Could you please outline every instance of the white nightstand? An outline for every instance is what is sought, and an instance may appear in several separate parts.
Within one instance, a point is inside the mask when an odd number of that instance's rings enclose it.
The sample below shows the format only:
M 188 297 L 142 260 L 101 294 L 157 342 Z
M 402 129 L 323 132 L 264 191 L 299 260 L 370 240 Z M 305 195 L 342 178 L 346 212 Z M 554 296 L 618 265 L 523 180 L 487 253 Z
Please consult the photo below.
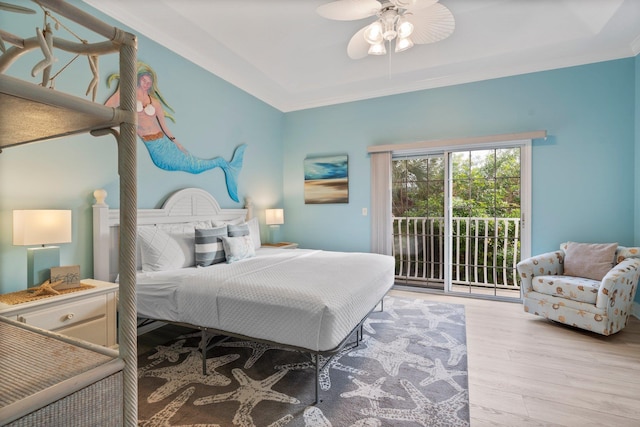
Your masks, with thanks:
M 114 347 L 117 343 L 116 317 L 118 284 L 89 279 L 81 280 L 82 284 L 94 286 L 94 288 L 53 296 L 39 300 L 12 305 L 0 303 L 0 315 L 20 322 L 107 347 Z
M 283 249 L 293 249 L 298 248 L 298 243 L 286 242 L 280 242 L 276 243 L 262 243 L 262 245 L 261 246 L 278 248 Z

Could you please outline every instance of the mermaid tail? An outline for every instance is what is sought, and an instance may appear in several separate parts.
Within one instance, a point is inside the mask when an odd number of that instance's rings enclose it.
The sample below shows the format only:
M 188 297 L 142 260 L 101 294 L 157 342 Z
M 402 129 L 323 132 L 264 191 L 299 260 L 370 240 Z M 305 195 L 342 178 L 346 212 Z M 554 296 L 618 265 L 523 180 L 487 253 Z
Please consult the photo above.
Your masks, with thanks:
M 144 143 L 148 150 L 154 164 L 159 168 L 170 171 L 182 171 L 197 174 L 219 167 L 224 171 L 226 183 L 229 195 L 234 201 L 238 202 L 237 189 L 237 181 L 239 173 L 242 167 L 244 152 L 247 146 L 244 144 L 240 145 L 235 151 L 230 163 L 221 157 L 217 157 L 210 159 L 205 159 L 194 156 L 190 153 L 181 151 L 174 142 L 169 139 L 166 135 L 164 135 L 154 140 L 143 140 Z
M 224 172 L 226 184 L 229 196 L 235 201 L 239 201 L 237 193 L 237 182 L 239 173 L 242 167 L 244 152 L 247 147 L 247 144 L 241 144 L 235 151 L 231 161 L 220 166 Z

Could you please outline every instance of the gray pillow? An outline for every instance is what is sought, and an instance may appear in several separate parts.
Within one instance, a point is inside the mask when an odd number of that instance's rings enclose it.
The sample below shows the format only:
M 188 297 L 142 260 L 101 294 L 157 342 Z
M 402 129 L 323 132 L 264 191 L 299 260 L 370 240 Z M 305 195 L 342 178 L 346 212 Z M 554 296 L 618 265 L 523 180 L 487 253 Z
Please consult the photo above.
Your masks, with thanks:
M 616 243 L 594 244 L 568 242 L 563 249 L 565 253 L 564 262 L 564 275 L 577 277 L 588 278 L 594 280 L 601 281 L 606 274 L 613 268 L 615 254 L 618 244 Z
M 222 237 L 227 237 L 227 225 L 214 228 L 195 228 L 195 257 L 196 265 L 201 267 L 208 266 L 226 261 L 226 258 L 222 241 Z

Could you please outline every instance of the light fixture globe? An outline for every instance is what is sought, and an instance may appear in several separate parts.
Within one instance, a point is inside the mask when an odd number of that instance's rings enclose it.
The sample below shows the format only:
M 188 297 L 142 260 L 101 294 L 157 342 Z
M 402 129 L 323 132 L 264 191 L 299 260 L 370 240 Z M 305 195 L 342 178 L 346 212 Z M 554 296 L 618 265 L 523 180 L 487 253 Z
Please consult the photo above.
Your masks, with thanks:
M 368 53 L 370 55 L 385 55 L 387 52 L 383 41 L 380 41 L 382 42 L 376 44 L 372 44 L 369 48 Z
M 406 37 L 404 38 L 398 38 L 396 41 L 395 46 L 395 50 L 393 50 L 397 53 L 405 51 L 409 49 L 414 46 L 413 42 L 410 38 Z
M 372 45 L 378 44 L 382 42 L 383 38 L 383 30 L 382 25 L 380 21 L 376 21 L 370 25 L 365 29 L 364 33 L 364 37 L 367 42 Z
M 399 17 L 397 24 L 397 29 L 398 37 L 402 39 L 408 38 L 413 32 L 414 28 L 413 24 L 403 17 Z

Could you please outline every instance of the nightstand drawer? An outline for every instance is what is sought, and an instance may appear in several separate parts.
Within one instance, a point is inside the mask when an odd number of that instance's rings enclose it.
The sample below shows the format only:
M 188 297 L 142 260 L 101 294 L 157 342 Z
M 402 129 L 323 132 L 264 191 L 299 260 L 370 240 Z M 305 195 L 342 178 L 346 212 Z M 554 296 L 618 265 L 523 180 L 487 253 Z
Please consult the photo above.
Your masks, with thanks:
M 67 303 L 58 305 L 44 309 L 23 313 L 17 316 L 17 320 L 24 323 L 49 330 L 54 331 L 91 320 L 105 317 L 107 313 L 106 308 L 106 297 L 103 295 L 93 297 L 84 299 L 80 302 Z

